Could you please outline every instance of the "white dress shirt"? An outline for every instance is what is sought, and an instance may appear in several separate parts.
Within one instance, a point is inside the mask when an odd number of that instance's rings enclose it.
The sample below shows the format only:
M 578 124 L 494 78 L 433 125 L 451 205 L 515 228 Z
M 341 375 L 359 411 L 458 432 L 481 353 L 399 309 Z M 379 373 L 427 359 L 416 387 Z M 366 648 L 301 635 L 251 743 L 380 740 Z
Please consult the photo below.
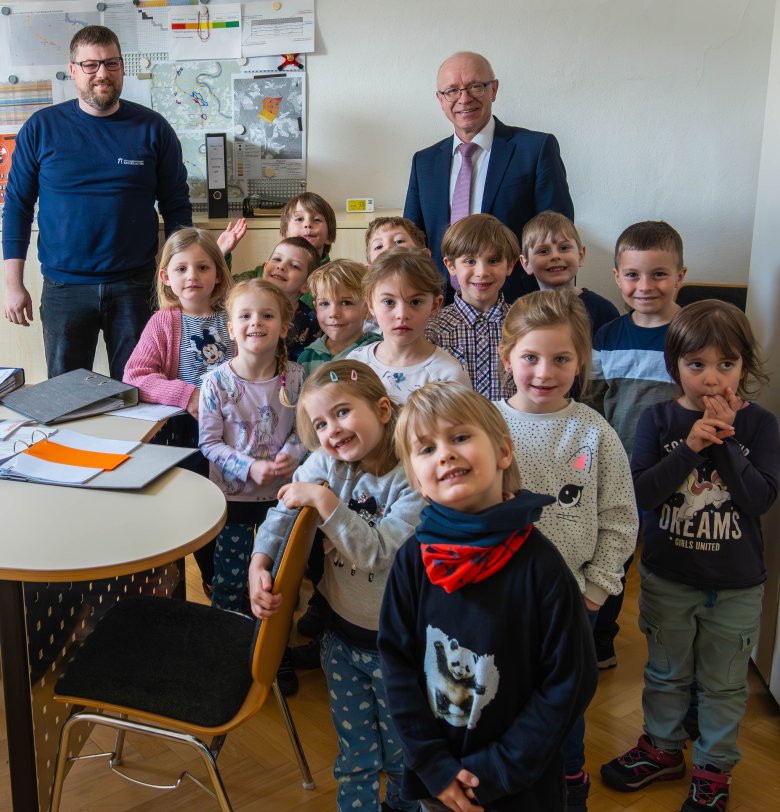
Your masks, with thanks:
M 472 180 L 469 213 L 473 214 L 482 212 L 482 202 L 495 127 L 495 119 L 491 116 L 490 120 L 482 130 L 471 140 L 476 144 L 481 148 L 472 156 Z M 451 205 L 457 177 L 463 159 L 457 149 L 462 142 L 456 134 L 454 134 L 452 148 L 453 155 L 451 169 L 449 192 L 449 200 Z

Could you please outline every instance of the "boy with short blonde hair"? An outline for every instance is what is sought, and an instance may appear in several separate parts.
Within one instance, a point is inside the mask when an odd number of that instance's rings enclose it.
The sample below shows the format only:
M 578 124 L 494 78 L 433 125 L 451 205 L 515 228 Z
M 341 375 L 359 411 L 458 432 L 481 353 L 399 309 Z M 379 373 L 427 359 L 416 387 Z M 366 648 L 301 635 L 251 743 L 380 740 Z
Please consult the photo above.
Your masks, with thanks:
M 326 362 L 340 360 L 355 348 L 381 340 L 381 336 L 376 333 L 364 331 L 364 324 L 368 311 L 362 290 L 363 281 L 367 268 L 360 263 L 345 259 L 337 259 L 322 266 L 312 273 L 309 279 L 309 290 L 313 299 L 315 312 L 323 335 L 305 348 L 297 359 L 309 375 L 316 367 Z
M 536 215 L 524 226 L 522 234 L 522 253 L 520 259 L 521 265 L 528 275 L 534 276 L 541 290 L 571 287 L 585 306 L 591 325 L 591 336 L 595 335 L 599 328 L 620 315 L 615 305 L 605 298 L 588 289 L 576 286 L 576 275 L 584 263 L 586 251 L 574 223 L 565 215 L 551 211 L 545 211 Z
M 496 406 L 459 384 L 430 383 L 411 394 L 395 429 L 395 445 L 410 482 L 428 501 L 413 535 L 399 551 L 390 570 L 380 615 L 378 645 L 390 714 L 404 750 L 403 799 L 422 800 L 422 809 L 564 812 L 565 792 L 561 745 L 572 724 L 588 705 L 597 681 L 593 650 L 579 588 L 559 553 L 533 524 L 554 498 L 523 490 L 508 428 Z
M 467 369 L 474 390 L 491 400 L 508 398 L 515 394 L 515 386 L 511 376 L 506 374 L 499 360 L 498 350 L 503 322 L 509 308 L 501 291 L 506 279 L 511 273 L 520 255 L 520 250 L 516 235 L 490 214 L 473 214 L 448 227 L 442 242 L 442 255 L 457 291 L 453 303 L 445 307 L 430 320 L 426 333 L 428 339 L 448 352 Z
M 366 256 L 368 264 L 372 263 L 381 253 L 389 248 L 399 246 L 428 250 L 425 235 L 410 219 L 397 216 L 386 216 L 376 218 L 370 222 L 366 232 Z

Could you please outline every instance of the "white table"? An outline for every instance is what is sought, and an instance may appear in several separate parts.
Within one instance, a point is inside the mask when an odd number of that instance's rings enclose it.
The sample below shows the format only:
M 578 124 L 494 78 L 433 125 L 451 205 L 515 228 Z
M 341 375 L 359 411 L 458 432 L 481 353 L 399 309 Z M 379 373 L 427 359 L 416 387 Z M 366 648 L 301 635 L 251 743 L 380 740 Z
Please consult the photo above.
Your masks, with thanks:
M 225 522 L 225 497 L 210 480 L 176 467 L 139 491 L 108 491 L 0 481 L 0 515 L 3 521 L 0 536 L 0 654 L 2 660 L 13 806 L 14 812 L 28 812 L 48 808 L 48 776 L 40 774 L 43 744 L 37 738 L 29 672 L 24 583 L 64 583 L 61 596 L 82 587 L 84 582 L 148 571 L 184 557 L 214 538 Z M 142 440 L 155 432 L 155 424 L 103 415 L 69 424 L 75 431 L 113 438 Z M 0 420 L 15 415 L 0 406 Z M 47 679 L 52 684 L 57 674 Z

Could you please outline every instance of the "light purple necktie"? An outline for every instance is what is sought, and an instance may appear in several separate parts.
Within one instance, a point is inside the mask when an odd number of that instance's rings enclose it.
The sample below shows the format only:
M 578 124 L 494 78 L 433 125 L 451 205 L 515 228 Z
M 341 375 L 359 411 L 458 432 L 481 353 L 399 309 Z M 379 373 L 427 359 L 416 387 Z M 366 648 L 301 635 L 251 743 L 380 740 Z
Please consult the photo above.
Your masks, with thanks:
M 458 144 L 457 150 L 461 155 L 462 160 L 454 188 L 451 206 L 451 214 L 450 223 L 452 224 L 469 215 L 470 211 L 471 184 L 473 175 L 472 156 L 479 147 L 475 142 Z

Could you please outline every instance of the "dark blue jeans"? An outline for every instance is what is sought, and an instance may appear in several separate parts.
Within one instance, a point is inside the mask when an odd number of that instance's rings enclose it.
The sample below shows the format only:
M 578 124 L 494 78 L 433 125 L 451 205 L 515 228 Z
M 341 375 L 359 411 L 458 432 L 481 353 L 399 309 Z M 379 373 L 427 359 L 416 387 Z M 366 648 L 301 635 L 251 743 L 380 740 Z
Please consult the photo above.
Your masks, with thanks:
M 121 381 L 126 362 L 133 350 L 151 314 L 151 305 L 153 273 L 145 273 L 115 282 L 81 285 L 57 282 L 44 277 L 40 312 L 43 329 L 45 353 L 49 378 L 76 369 L 93 369 L 98 334 L 103 331 L 108 357 L 111 377 Z
M 566 776 L 574 776 L 584 767 L 585 761 L 585 746 L 584 742 L 585 728 L 584 712 L 575 722 L 563 743 L 562 750 Z M 586 611 L 591 630 L 595 627 L 599 612 Z

